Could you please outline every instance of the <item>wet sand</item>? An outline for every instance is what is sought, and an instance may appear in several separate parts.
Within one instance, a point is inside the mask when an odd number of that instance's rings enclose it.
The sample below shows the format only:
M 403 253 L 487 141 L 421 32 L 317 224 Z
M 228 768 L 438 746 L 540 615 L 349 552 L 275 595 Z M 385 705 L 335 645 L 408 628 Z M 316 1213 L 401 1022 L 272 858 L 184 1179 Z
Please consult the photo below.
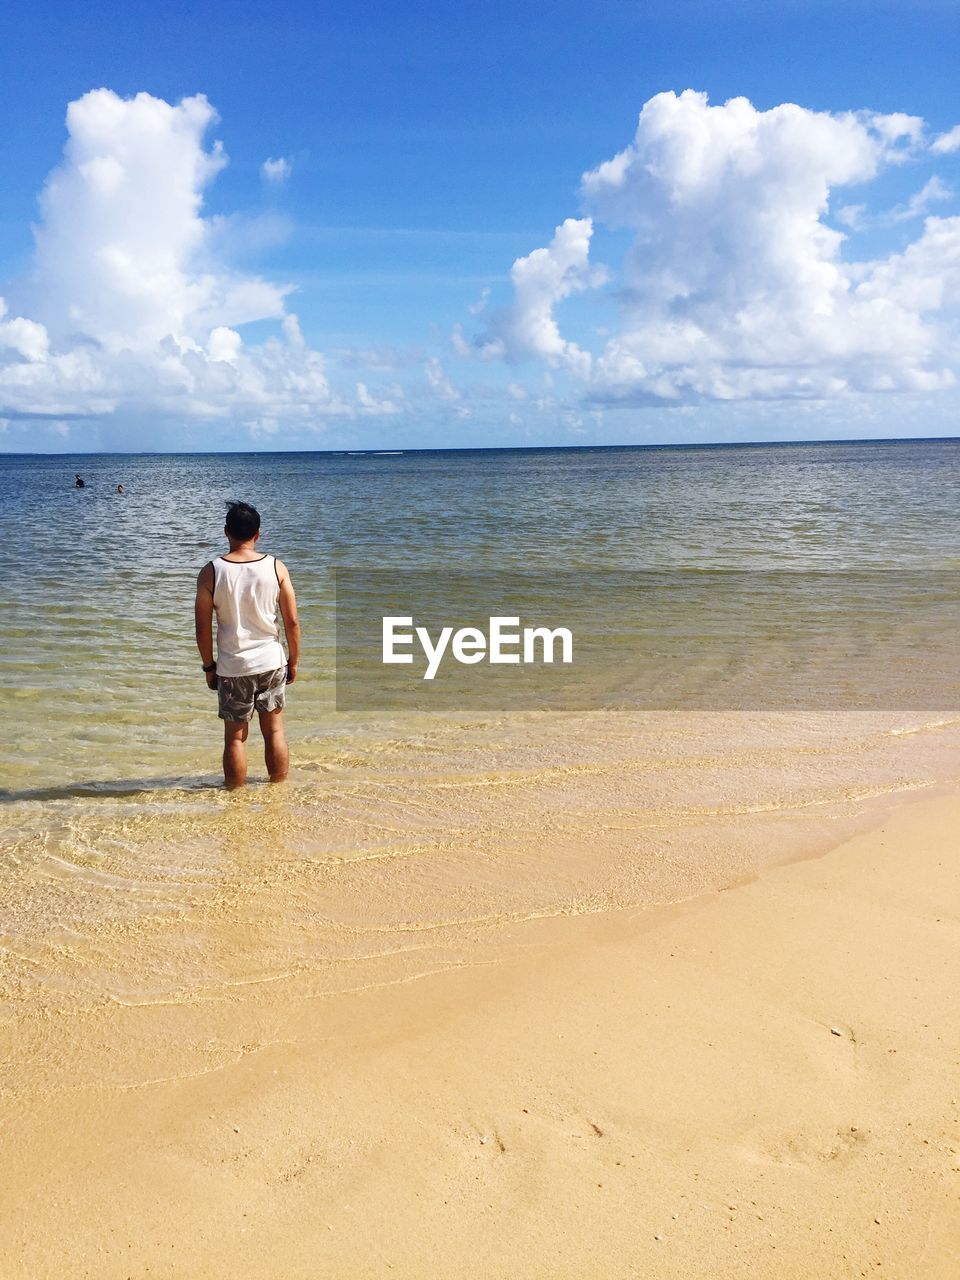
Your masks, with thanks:
M 670 906 L 509 925 L 460 967 L 364 990 L 320 996 L 290 980 L 265 985 L 255 999 L 98 1006 L 39 1017 L 19 1030 L 0 1103 L 2 1133 L 0 1271 L 5 1277 L 319 1277 L 523 1277 L 769 1277 L 815 1280 L 861 1275 L 953 1280 L 960 1246 L 960 1022 L 955 1015 L 960 958 L 959 794 L 947 793 L 901 804 L 878 825 L 818 858 L 769 868 L 749 883 Z

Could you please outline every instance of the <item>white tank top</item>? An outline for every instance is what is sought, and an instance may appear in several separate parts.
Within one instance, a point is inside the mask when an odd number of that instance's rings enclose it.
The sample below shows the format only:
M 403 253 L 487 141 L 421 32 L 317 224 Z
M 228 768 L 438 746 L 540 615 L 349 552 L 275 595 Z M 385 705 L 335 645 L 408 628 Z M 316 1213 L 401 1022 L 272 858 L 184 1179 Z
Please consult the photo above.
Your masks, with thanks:
M 277 616 L 280 589 L 275 557 L 265 555 L 256 561 L 231 562 L 219 557 L 212 562 L 215 576 L 213 598 L 217 621 L 217 673 L 229 677 L 273 671 L 285 665 L 286 659 L 279 637 Z

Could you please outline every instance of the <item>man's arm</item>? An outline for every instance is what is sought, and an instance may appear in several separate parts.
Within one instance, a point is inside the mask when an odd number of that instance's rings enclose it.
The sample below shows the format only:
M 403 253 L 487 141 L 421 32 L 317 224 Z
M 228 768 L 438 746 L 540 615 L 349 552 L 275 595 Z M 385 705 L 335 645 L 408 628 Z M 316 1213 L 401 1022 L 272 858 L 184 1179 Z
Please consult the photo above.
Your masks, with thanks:
M 292 583 L 286 567 L 281 561 L 277 560 L 276 564 L 278 579 L 280 584 L 279 605 L 281 616 L 283 621 L 288 650 L 288 659 L 287 682 L 292 683 L 296 678 L 300 655 L 301 630 L 298 618 L 297 603 Z
M 195 605 L 195 628 L 196 640 L 203 667 L 210 667 L 214 664 L 213 647 L 213 599 L 214 573 L 212 564 L 207 563 L 198 575 Z M 205 672 L 208 687 L 216 690 L 217 684 L 216 670 Z

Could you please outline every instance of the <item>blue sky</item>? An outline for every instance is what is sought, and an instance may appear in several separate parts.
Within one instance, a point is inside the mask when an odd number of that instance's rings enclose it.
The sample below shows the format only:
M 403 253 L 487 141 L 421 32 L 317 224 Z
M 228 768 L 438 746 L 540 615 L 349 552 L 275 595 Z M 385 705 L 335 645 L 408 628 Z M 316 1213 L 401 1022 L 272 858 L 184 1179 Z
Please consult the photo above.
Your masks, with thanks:
M 116 4 L 10 6 L 0 22 L 3 183 L 0 195 L 0 449 L 395 447 L 957 434 L 956 279 L 935 283 L 960 241 L 960 157 L 956 5 L 946 3 L 604 4 L 593 14 L 574 4 L 257 5 L 169 5 L 162 11 Z M 195 182 L 198 211 L 165 199 L 164 165 L 193 164 L 220 140 L 226 156 Z M 91 162 L 128 166 L 120 187 L 89 189 Z M 143 245 L 157 249 L 151 282 L 131 301 Z M 624 171 L 581 180 L 632 146 Z M 209 119 L 177 108 L 199 94 L 210 104 Z M 690 183 L 686 156 L 701 147 L 704 170 Z M 77 101 L 70 157 L 64 113 Z M 59 165 L 54 194 L 41 206 L 38 197 Z M 689 88 L 706 97 L 663 99 Z M 742 97 L 750 111 L 723 107 Z

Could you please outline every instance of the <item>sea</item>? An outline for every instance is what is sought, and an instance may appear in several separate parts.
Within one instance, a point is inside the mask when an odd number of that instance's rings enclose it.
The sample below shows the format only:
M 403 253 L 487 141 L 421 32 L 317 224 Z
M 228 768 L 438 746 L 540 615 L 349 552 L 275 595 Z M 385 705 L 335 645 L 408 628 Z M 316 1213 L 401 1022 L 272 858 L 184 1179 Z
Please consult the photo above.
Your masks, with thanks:
M 747 880 L 771 863 L 823 851 L 888 807 L 960 777 L 960 680 L 955 649 L 960 561 L 960 440 L 910 440 L 850 443 L 315 453 L 0 456 L 0 532 L 7 566 L 0 589 L 0 655 L 7 703 L 0 743 L 0 1015 L 7 1020 L 102 1003 L 142 1004 L 252 998 L 259 985 L 290 982 L 319 995 L 407 978 L 469 960 L 503 928 L 546 917 L 654 907 Z M 250 786 L 228 794 L 220 773 L 221 728 L 193 640 L 196 573 L 223 550 L 224 505 L 234 498 L 255 504 L 263 518 L 260 549 L 283 558 L 296 588 L 304 637 L 302 664 L 285 713 L 293 763 L 288 783 L 268 786 L 253 730 Z M 412 611 L 456 625 L 464 582 L 497 607 L 498 583 L 509 584 L 509 609 L 591 630 L 590 659 L 538 698 L 517 669 L 477 697 L 466 666 L 431 699 L 416 671 L 417 697 L 379 689 L 375 662 L 363 670 L 362 697 L 343 674 L 359 672 L 356 634 L 340 624 L 358 590 L 375 615 L 377 583 L 401 586 Z M 741 625 L 751 645 L 734 654 Z M 710 620 L 726 618 L 722 644 Z

